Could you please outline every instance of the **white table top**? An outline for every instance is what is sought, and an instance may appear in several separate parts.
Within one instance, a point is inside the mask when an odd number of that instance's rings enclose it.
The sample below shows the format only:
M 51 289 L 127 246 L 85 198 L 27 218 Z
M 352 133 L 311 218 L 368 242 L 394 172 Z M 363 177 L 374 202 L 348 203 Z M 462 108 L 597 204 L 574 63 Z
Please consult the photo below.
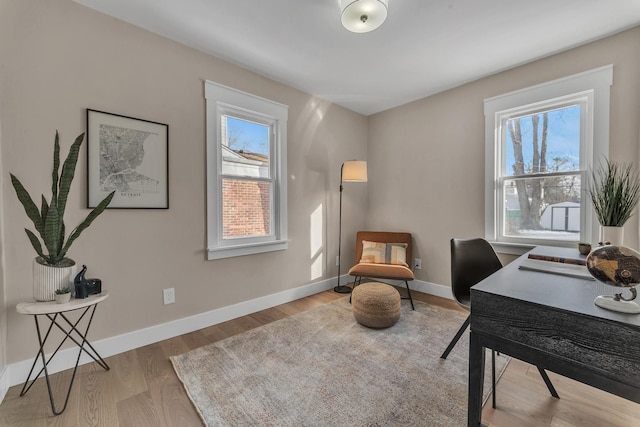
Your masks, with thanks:
M 35 301 L 19 303 L 16 307 L 17 312 L 21 314 L 36 315 L 52 314 L 80 309 L 97 304 L 108 298 L 108 291 L 104 290 L 99 294 L 91 295 L 83 299 L 78 299 L 72 298 L 68 303 L 59 304 L 54 301 L 40 302 Z

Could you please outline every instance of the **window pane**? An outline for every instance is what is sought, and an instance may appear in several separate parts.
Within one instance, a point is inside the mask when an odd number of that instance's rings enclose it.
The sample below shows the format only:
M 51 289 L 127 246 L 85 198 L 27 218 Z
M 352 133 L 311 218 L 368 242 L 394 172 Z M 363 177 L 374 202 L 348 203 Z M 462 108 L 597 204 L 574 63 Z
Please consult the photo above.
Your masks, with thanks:
M 222 184 L 222 192 L 223 204 L 222 215 L 223 239 L 231 238 L 265 236 L 271 234 L 271 182 L 224 178 Z
M 580 168 L 580 122 L 581 118 L 580 105 L 573 105 L 568 107 L 550 110 L 507 120 L 505 128 L 506 133 L 503 164 L 505 176 L 517 176 L 535 173 L 576 171 Z
M 221 117 L 222 127 L 222 175 L 270 178 L 269 157 L 269 126 L 262 124 L 245 120 L 230 116 L 224 115 Z
M 503 190 L 504 198 L 504 235 L 511 237 L 573 241 L 580 241 L 580 194 L 581 188 L 580 175 L 576 174 L 542 178 L 514 179 L 505 180 Z

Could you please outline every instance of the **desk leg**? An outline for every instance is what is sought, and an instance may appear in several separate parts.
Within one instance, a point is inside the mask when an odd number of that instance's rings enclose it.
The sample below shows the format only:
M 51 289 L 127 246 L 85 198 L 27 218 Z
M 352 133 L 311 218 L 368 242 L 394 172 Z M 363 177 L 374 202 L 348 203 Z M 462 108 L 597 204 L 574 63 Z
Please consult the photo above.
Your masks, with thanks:
M 87 307 L 74 324 L 63 314 L 59 314 L 69 326 L 69 330 L 64 329 L 57 321 L 58 313 L 53 316 L 45 315 L 51 322 L 43 339 L 38 320 L 38 315 L 34 315 L 39 343 L 40 347 L 33 364 L 21 391 L 20 396 L 24 396 L 44 371 L 52 411 L 54 415 L 59 415 L 66 409 L 79 364 L 80 357 L 84 351 L 87 354 L 103 368 L 108 371 L 110 368 L 89 342 L 86 337 L 91 324 L 97 305 Z M 58 411 L 55 404 L 47 368 L 49 363 L 57 353 L 67 339 L 71 339 L 79 348 L 73 372 L 64 402 L 63 407 Z M 47 360 L 44 351 L 45 344 L 54 325 L 64 332 L 65 336 L 55 350 Z M 91 312 L 85 331 L 80 331 L 77 327 L 81 320 L 90 309 Z M 32 374 L 39 358 L 41 358 L 43 366 L 37 375 L 31 380 Z M 74 331 L 82 341 L 80 343 L 71 335 Z M 95 354 L 95 356 L 85 348 L 85 343 Z
M 469 354 L 469 373 L 468 406 L 468 427 L 476 427 L 481 426 L 482 406 L 482 400 L 484 376 L 485 364 L 485 352 L 484 347 L 480 344 L 479 337 L 471 331 L 470 335 Z

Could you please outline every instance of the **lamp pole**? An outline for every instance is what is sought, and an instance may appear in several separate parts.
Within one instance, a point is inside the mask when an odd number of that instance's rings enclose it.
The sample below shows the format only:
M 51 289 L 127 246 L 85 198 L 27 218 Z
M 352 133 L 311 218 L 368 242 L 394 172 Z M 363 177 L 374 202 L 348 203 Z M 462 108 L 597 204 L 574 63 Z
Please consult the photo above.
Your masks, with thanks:
M 341 233 L 342 211 L 342 205 L 343 183 L 343 176 L 344 162 L 341 167 L 340 178 L 340 185 L 339 189 L 340 193 L 339 212 L 339 240 L 338 263 L 338 283 L 336 287 L 334 287 L 334 291 L 338 293 L 349 293 L 353 290 L 351 288 L 345 285 L 340 286 L 341 261 Z
M 367 165 L 366 161 L 350 160 L 342 163 L 340 177 L 340 201 L 339 224 L 339 238 L 338 261 L 338 283 L 336 287 L 334 287 L 334 291 L 340 293 L 350 293 L 353 289 L 348 286 L 340 286 L 341 260 L 341 245 L 342 211 L 343 189 L 343 182 L 367 182 L 368 178 L 367 173 Z

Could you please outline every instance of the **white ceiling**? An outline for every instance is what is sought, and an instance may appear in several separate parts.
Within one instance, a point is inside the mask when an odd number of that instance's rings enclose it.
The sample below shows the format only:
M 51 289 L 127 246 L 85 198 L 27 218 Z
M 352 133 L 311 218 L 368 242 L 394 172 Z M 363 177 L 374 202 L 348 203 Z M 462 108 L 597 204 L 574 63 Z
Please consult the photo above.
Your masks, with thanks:
M 365 115 L 370 115 L 563 50 L 598 39 L 640 24 L 640 0 L 389 0 L 388 20 L 379 28 L 369 33 L 353 34 L 343 28 L 340 21 L 340 0 L 74 0 L 79 3 L 202 51 Z

